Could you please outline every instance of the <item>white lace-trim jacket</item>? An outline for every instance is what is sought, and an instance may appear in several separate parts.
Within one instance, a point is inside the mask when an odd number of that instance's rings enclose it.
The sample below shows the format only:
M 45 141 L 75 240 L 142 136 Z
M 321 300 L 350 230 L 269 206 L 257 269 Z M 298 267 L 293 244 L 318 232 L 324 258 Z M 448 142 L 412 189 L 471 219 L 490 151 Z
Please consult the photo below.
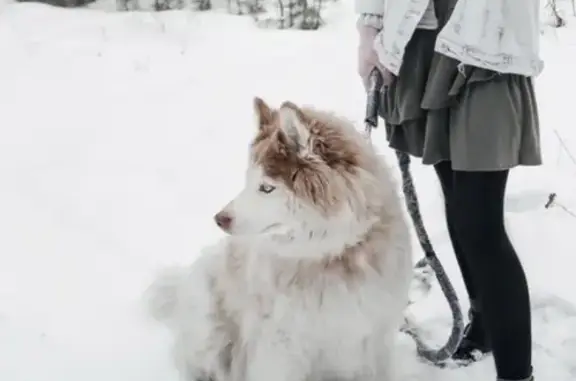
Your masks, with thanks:
M 451 17 L 439 34 L 436 42 L 435 51 L 453 58 L 465 64 L 505 73 L 511 73 L 529 76 L 538 76 L 543 68 L 543 63 L 539 56 L 539 0 L 458 0 Z M 401 66 L 405 48 L 432 0 L 355 0 L 356 13 L 382 16 L 383 28 L 374 41 L 374 46 L 383 65 L 393 73 L 397 75 Z

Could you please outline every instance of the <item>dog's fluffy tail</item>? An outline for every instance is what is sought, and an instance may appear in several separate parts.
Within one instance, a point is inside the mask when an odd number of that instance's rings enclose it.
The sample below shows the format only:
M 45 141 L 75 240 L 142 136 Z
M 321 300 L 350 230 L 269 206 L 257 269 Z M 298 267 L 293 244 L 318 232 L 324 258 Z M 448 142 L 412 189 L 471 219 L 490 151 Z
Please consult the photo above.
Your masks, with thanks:
M 180 291 L 185 279 L 189 272 L 189 269 L 185 267 L 173 266 L 164 269 L 158 273 L 157 277 L 145 292 L 144 296 L 148 312 L 155 320 L 162 322 L 166 322 L 175 316 L 178 305 Z

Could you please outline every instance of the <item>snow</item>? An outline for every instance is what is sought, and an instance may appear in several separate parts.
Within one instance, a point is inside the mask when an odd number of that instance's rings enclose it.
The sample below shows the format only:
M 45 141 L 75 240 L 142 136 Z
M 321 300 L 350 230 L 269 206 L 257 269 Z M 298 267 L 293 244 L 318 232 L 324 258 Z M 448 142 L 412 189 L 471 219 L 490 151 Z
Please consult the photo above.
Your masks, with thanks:
M 256 94 L 276 105 L 286 99 L 332 109 L 361 123 L 364 111 L 364 98 L 355 70 L 355 32 L 350 1 L 333 6 L 325 15 L 328 25 L 318 32 L 258 30 L 249 18 L 214 12 L 114 13 L 105 9 L 63 10 L 36 4 L 4 4 L 0 9 L 0 279 L 0 380 L 7 381 L 166 381 L 178 379 L 169 356 L 169 340 L 164 331 L 144 317 L 140 296 L 159 266 L 193 261 L 198 249 L 221 235 L 211 218 L 242 184 L 248 143 L 253 133 L 251 99 Z M 572 125 L 576 54 L 574 18 L 565 30 L 545 30 L 541 40 L 546 69 L 537 81 L 545 165 L 538 168 L 523 168 L 513 171 L 507 205 L 507 224 L 529 275 L 534 305 L 535 371 L 539 380 L 564 381 L 576 377 L 576 296 L 572 262 L 576 244 L 572 236 L 576 231 L 576 202 L 576 163 L 569 157 L 576 155 L 576 133 Z M 429 233 L 462 298 L 464 293 L 450 248 L 442 213 L 442 202 L 433 171 L 414 162 L 413 171 Z M 405 380 L 495 380 L 491 359 L 465 369 L 431 369 L 410 357 L 411 343 L 404 339 L 402 347 L 407 353 L 402 365 Z M 432 296 L 417 306 L 420 323 L 437 343 L 445 339 L 450 316 L 436 286 Z M 384 143 L 383 130 L 372 136 L 384 153 L 394 159 Z M 551 191 L 557 193 L 556 206 L 543 208 Z

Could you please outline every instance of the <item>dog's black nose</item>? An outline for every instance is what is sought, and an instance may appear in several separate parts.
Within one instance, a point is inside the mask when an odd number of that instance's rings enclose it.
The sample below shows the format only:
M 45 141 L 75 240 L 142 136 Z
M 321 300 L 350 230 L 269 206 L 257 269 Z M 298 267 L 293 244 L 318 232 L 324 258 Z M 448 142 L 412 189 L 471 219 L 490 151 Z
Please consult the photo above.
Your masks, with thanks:
M 220 213 L 216 214 L 214 218 L 217 225 L 222 229 L 226 231 L 229 229 L 232 223 L 232 219 L 227 213 L 223 212 L 218 212 Z

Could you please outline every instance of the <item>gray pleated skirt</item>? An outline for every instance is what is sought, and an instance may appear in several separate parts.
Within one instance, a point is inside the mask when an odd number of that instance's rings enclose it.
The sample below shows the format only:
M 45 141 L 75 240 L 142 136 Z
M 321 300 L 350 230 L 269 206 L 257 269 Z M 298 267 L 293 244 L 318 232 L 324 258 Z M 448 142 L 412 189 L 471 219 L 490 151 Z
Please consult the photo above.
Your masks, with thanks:
M 443 161 L 451 161 L 452 169 L 463 171 L 489 171 L 509 169 L 519 165 L 533 166 L 542 164 L 539 130 L 538 111 L 531 77 L 503 73 L 467 66 L 459 68 L 457 61 L 434 52 L 436 31 L 417 30 L 406 48 L 403 65 L 397 78 L 386 90 L 382 100 L 381 115 L 386 123 L 387 137 L 390 147 L 423 159 L 422 163 L 431 165 Z

